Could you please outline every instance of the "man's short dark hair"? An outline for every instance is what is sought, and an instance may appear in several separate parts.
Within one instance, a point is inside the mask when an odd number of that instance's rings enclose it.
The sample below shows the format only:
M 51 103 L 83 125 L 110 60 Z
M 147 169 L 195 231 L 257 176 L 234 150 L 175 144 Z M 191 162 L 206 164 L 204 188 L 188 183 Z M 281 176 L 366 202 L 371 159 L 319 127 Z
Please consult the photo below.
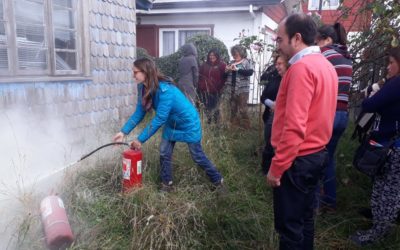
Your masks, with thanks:
M 291 15 L 286 18 L 285 25 L 286 31 L 288 35 L 289 39 L 290 39 L 297 33 L 301 34 L 304 44 L 308 45 L 309 46 L 314 45 L 315 41 L 315 38 L 317 34 L 317 26 L 313 19 L 309 16 L 304 14 L 297 14 L 297 13 Z

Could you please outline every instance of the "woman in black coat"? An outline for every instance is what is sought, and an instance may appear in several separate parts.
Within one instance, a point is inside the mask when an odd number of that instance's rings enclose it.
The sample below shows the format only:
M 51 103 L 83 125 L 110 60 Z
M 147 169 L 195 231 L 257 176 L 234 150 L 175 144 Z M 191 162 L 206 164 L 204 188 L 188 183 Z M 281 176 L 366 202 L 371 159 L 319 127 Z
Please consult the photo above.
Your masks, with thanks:
M 273 114 L 275 106 L 275 102 L 279 88 L 282 76 L 284 75 L 287 70 L 288 66 L 288 62 L 286 58 L 282 55 L 278 55 L 275 59 L 274 65 L 271 65 L 261 77 L 261 82 L 265 81 L 266 83 L 261 96 L 261 103 L 265 105 L 265 109 L 263 114 L 264 128 L 264 133 L 265 145 L 262 156 L 262 171 L 263 175 L 267 175 L 272 159 L 274 155 L 274 151 L 270 141 L 271 137 L 271 133 L 273 118 Z

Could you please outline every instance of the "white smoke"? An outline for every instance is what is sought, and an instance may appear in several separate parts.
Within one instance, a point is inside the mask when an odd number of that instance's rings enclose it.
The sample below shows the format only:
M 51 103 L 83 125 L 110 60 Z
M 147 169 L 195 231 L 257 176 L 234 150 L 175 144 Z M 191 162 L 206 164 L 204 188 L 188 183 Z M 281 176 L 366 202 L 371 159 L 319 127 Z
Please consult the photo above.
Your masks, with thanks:
M 69 143 L 64 124 L 60 121 L 49 119 L 43 116 L 36 115 L 24 109 L 11 109 L 0 111 L 0 136 L 1 140 L 0 147 L 0 169 L 1 173 L 0 184 L 0 249 L 14 249 L 14 246 L 19 220 L 27 210 L 27 206 L 32 206 L 28 210 L 36 211 L 36 204 L 29 204 L 30 196 L 36 192 L 37 184 L 42 181 L 41 185 L 46 184 L 46 188 L 51 189 L 55 182 L 50 182 L 45 178 L 62 169 L 74 158 L 71 144 Z
M 0 137 L 2 142 L 0 145 L 0 168 L 2 175 L 0 186 L 0 195 L 7 193 L 11 195 L 18 195 L 17 191 L 32 185 L 43 177 L 54 171 L 60 169 L 71 160 L 72 153 L 72 147 L 69 143 L 65 132 L 65 128 L 62 122 L 52 119 L 48 119 L 44 117 L 38 117 L 31 113 L 21 110 L 9 110 L 1 112 Z M 0 200 L 5 197 L 0 196 Z

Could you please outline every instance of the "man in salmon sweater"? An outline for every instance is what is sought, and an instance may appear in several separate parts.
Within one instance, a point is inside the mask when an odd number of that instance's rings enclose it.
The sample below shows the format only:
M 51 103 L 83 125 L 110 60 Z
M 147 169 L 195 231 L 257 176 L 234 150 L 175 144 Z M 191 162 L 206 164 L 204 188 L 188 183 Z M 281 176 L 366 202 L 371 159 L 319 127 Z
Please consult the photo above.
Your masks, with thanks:
M 337 75 L 332 65 L 320 52 L 319 46 L 312 46 L 317 32 L 317 27 L 311 17 L 303 14 L 291 14 L 279 24 L 276 41 L 279 52 L 287 56 L 291 65 L 282 80 L 276 102 L 271 142 L 275 152 L 267 177 L 267 184 L 273 187 L 273 196 L 275 228 L 280 235 L 280 249 L 313 249 L 314 233 L 314 213 L 313 204 L 315 197 L 315 188 L 322 176 L 328 157 L 326 146 L 331 137 L 336 107 L 336 100 L 338 88 L 337 83 Z

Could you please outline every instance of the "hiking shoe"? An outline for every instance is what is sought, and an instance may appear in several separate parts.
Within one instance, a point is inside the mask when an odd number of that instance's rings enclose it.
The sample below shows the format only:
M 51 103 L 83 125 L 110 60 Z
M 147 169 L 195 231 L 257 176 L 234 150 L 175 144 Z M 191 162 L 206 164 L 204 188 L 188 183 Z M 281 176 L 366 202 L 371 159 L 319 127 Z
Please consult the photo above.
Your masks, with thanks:
M 224 186 L 223 179 L 221 179 L 221 181 L 213 185 L 215 185 L 215 190 L 217 194 L 217 196 L 221 197 L 225 197 L 227 196 L 229 192 L 225 185 Z
M 171 181 L 167 184 L 163 183 L 163 182 L 161 183 L 159 191 L 162 192 L 166 193 L 170 193 L 170 192 L 174 191 L 174 188 L 172 184 L 172 181 Z

